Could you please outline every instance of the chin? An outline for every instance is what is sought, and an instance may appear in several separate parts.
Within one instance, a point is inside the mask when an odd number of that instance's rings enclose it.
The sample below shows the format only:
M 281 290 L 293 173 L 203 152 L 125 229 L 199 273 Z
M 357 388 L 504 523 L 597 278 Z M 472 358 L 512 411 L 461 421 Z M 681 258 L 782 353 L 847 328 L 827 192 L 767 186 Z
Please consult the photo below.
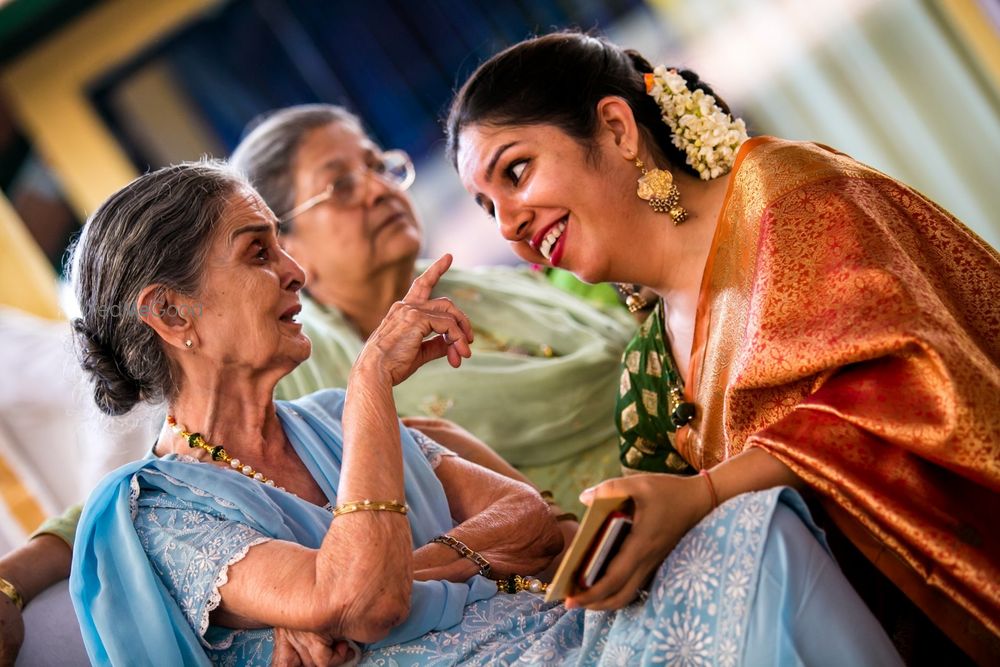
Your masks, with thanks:
M 572 268 L 566 267 L 562 267 L 574 274 L 579 280 L 592 285 L 604 282 L 611 280 L 604 274 L 606 273 L 594 267 L 578 267 Z
M 580 280 L 591 285 L 608 282 L 619 282 L 611 273 L 608 259 L 604 254 L 594 253 L 573 256 L 567 263 L 564 256 L 564 264 L 561 268 L 570 271 Z
M 287 345 L 282 356 L 291 361 L 293 365 L 289 372 L 309 358 L 312 350 L 312 344 L 310 339 L 303 333 L 301 333 Z
M 397 237 L 379 249 L 379 260 L 374 263 L 384 265 L 396 264 L 401 261 L 408 259 L 415 263 L 421 248 L 422 240 L 418 234 L 401 238 Z
M 547 260 L 531 251 L 524 250 L 518 243 L 517 245 L 511 244 L 513 253 L 523 261 L 532 264 L 540 264 L 546 266 L 551 266 Z

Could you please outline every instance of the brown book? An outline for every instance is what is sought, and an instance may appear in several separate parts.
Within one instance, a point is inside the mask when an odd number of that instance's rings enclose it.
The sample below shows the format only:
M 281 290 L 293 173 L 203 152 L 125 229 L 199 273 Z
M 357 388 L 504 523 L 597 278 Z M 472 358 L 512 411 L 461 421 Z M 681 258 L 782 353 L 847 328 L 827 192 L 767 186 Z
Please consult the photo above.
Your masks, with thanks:
M 587 509 L 569 549 L 565 553 L 553 579 L 548 586 L 545 601 L 550 602 L 559 601 L 580 592 L 579 581 L 580 574 L 592 559 L 596 552 L 606 545 L 598 544 L 602 539 L 608 537 L 606 529 L 609 517 L 614 513 L 630 509 L 631 502 L 629 496 L 616 496 L 612 497 L 595 498 Z

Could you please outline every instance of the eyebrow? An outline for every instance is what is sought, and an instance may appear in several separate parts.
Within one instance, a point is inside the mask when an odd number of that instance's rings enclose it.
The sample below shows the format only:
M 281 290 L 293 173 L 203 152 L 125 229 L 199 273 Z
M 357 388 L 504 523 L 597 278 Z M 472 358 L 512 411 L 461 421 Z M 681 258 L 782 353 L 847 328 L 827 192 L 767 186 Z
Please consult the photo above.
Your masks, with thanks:
M 346 161 L 341 157 L 335 157 L 325 161 L 316 169 L 316 172 L 320 172 L 331 171 L 339 169 L 344 169 L 346 165 Z
M 237 236 L 248 233 L 268 232 L 272 232 L 276 233 L 276 226 L 272 223 L 264 223 L 262 224 L 254 224 L 241 227 L 233 231 L 230 235 L 229 239 L 230 245 L 234 242 Z
M 316 172 L 325 172 L 346 169 L 350 160 L 341 155 L 339 155 L 323 162 L 316 170 Z M 360 147 L 361 156 L 363 160 L 367 160 L 375 156 L 381 155 L 384 151 L 382 151 L 375 145 L 365 146 Z
M 491 181 L 493 173 L 500 158 L 506 150 L 518 143 L 516 140 L 502 145 L 494 152 L 487 166 L 485 173 L 486 180 Z

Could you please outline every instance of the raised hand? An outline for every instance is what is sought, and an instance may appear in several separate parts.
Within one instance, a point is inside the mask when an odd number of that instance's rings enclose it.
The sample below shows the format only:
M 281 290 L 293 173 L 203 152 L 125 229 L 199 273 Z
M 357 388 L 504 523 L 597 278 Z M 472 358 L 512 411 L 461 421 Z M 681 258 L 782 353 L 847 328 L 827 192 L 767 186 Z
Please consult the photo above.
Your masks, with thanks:
M 447 298 L 431 298 L 432 290 L 451 265 L 452 256 L 446 253 L 416 278 L 404 298 L 393 305 L 377 329 L 371 334 L 355 366 L 372 368 L 385 373 L 393 385 L 399 384 L 425 363 L 446 355 L 452 367 L 459 367 L 462 359 L 471 357 L 472 327 L 466 315 Z

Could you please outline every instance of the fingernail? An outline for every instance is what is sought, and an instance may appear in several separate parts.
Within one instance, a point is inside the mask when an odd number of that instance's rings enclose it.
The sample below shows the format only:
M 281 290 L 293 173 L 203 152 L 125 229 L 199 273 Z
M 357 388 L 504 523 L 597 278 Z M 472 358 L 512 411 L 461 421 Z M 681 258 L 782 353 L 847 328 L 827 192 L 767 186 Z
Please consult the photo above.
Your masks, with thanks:
M 581 492 L 579 496 L 580 502 L 584 504 L 589 504 L 589 502 L 594 493 L 594 489 L 597 487 L 589 487 Z

